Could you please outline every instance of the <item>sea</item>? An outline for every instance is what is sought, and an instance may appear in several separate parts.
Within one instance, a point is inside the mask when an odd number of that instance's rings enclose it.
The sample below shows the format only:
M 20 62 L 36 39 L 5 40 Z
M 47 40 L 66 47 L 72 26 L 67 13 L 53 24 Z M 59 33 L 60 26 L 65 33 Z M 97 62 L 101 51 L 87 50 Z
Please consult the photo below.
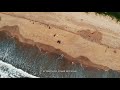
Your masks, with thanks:
M 6 63 L 1 60 L 0 61 L 0 78 L 39 78 L 37 77 L 32 75 L 27 73 L 27 72 L 24 71 L 20 69 L 16 68 L 10 64 Z

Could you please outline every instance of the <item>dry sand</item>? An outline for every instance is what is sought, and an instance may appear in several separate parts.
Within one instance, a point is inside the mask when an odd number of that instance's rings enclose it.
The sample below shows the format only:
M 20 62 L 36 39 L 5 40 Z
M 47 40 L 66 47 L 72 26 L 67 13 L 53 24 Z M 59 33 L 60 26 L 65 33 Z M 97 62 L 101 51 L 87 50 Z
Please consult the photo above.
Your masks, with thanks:
M 59 49 L 66 53 L 72 57 L 76 59 L 73 60 L 79 60 L 80 62 L 85 64 L 89 66 L 89 61 L 98 66 L 98 67 L 106 70 L 111 69 L 120 71 L 120 24 L 113 20 L 109 17 L 106 17 L 101 15 L 97 15 L 97 16 L 92 12 L 88 14 L 83 12 L 11 12 L 13 13 L 9 12 L 7 13 L 0 13 L 1 20 L 0 23 L 0 27 L 7 26 L 12 26 L 16 25 L 19 27 L 19 31 L 22 37 L 21 40 L 24 38 L 32 40 L 35 42 L 44 44 L 52 46 L 57 49 Z M 85 62 L 85 59 L 81 60 L 81 55 L 89 59 Z

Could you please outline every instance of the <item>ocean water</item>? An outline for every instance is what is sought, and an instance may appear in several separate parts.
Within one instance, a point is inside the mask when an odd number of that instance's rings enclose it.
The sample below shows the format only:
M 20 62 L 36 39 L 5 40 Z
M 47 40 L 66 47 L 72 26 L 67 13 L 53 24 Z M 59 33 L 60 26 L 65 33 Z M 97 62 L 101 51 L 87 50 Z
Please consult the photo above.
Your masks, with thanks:
M 10 64 L 4 62 L 0 60 L 0 78 L 38 78 L 38 77 L 31 75 L 26 72 L 23 71 L 23 70 L 16 68 Z

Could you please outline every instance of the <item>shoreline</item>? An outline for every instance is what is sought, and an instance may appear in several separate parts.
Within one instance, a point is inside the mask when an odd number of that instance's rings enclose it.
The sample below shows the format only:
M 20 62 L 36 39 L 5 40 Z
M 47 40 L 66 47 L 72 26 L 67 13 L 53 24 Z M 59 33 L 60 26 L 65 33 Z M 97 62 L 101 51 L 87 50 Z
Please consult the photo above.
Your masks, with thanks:
M 19 32 L 23 37 L 34 41 L 35 42 L 40 42 L 44 44 L 52 46 L 66 53 L 75 58 L 78 58 L 80 55 L 89 58 L 92 63 L 104 66 L 114 70 L 120 70 L 119 65 L 120 62 L 118 61 L 120 57 L 119 56 L 120 51 L 119 48 L 119 43 L 120 39 L 119 38 L 120 35 L 119 30 L 119 24 L 116 24 L 115 21 L 111 21 L 110 19 L 106 19 L 103 17 L 100 18 L 96 16 L 92 13 L 87 16 L 87 14 L 81 13 L 83 14 L 77 13 L 59 13 L 55 12 L 57 13 L 43 13 L 40 15 L 45 15 L 38 18 L 37 15 L 33 17 L 32 15 L 36 15 L 33 13 L 29 14 L 23 13 L 12 13 L 12 16 L 13 15 L 17 15 L 15 16 L 21 17 L 21 15 L 24 15 L 25 18 L 29 18 L 40 21 L 50 26 L 44 26 L 43 24 L 39 25 L 38 22 L 34 22 L 34 21 L 30 22 L 26 20 L 21 18 L 21 20 L 19 17 L 19 21 L 14 20 L 17 18 L 17 17 L 1 14 L 4 23 L 0 25 L 1 26 L 12 25 L 18 25 L 20 28 Z M 84 37 L 74 34 L 70 33 L 70 32 L 74 32 L 75 33 L 78 31 L 84 31 L 88 29 L 90 29 L 90 32 L 85 33 L 86 36 L 82 36 Z M 90 34 L 95 31 L 97 31 L 96 30 L 102 33 L 102 40 L 101 38 L 99 39 L 95 39 L 95 35 L 97 35 L 100 33 L 91 35 Z M 66 30 L 60 31 L 62 30 L 58 28 L 54 28 L 54 25 L 58 27 L 62 26 L 61 27 Z M 61 40 L 62 45 L 57 44 L 56 42 L 57 40 Z M 108 47 L 100 44 L 100 43 L 108 45 L 111 45 Z M 55 39 L 52 35 L 56 35 L 54 34 L 58 33 L 56 37 Z M 36 33 L 32 31 L 36 29 Z M 107 52 L 105 52 L 105 51 L 107 47 Z M 5 24 L 5 20 L 7 23 L 8 24 Z M 55 18 L 51 18 L 54 16 L 55 16 Z M 10 17 L 15 19 L 10 19 Z M 9 17 L 7 18 L 5 19 L 5 17 Z M 9 14 L 11 15 L 10 13 L 6 13 Z M 90 38 L 88 36 L 90 35 Z M 114 36 L 115 38 L 115 39 L 113 38 Z M 114 61 L 111 60 L 114 59 Z M 39 12 L 38 15 L 39 17 Z M 45 17 L 47 18 L 42 18 Z M 43 32 L 41 31 L 44 30 Z M 42 34 L 37 34 L 40 33 Z M 114 41 L 109 41 L 112 40 Z M 113 63 L 110 62 L 112 61 Z M 81 18 L 80 16 L 81 14 Z M 80 23 L 79 21 L 80 19 Z M 106 23 L 107 21 L 107 25 Z M 71 50 L 70 48 L 71 46 Z
M 42 50 L 43 53 L 47 53 L 50 57 L 56 55 L 60 56 L 61 58 L 61 56 L 65 58 L 66 60 L 72 64 L 72 63 L 76 64 L 74 63 L 79 64 L 83 64 L 82 66 L 87 69 L 87 68 L 90 69 L 88 68 L 101 70 L 99 69 L 107 71 L 109 70 L 109 68 L 104 66 L 95 64 L 90 61 L 89 58 L 88 58 L 84 56 L 80 56 L 76 58 L 75 58 L 71 56 L 59 49 L 55 48 L 52 46 L 40 43 L 41 42 L 35 42 L 32 40 L 24 38 L 21 34 L 20 36 L 19 27 L 17 26 L 5 26 L 1 28 L 0 29 L 0 33 L 3 33 L 4 37 L 12 37 L 13 39 L 15 38 L 17 43 L 18 41 L 21 47 L 21 44 L 24 44 L 26 47 L 28 44 L 28 48 L 30 47 L 29 45 L 31 45 L 31 47 L 34 46 L 32 47 L 37 47 L 41 53 Z M 8 30 L 12 30 L 13 31 L 8 31 Z M 0 37 L 3 38 L 3 36 Z
M 1 48 L 0 49 L 0 53 L 3 53 L 4 58 L 1 60 L 3 61 L 13 65 L 14 66 L 23 70 L 35 76 L 40 77 L 44 77 L 42 78 L 49 77 L 47 78 L 58 77 L 70 77 L 68 78 L 72 77 L 76 78 L 85 77 L 90 78 L 94 76 L 94 78 L 97 77 L 112 77 L 116 78 L 120 76 L 120 73 L 119 73 L 115 71 L 110 70 L 104 71 L 104 69 L 98 67 L 88 66 L 92 64 L 91 63 L 86 57 L 79 57 L 80 60 L 84 60 L 88 62 L 88 65 L 85 65 L 84 61 L 80 63 L 80 62 L 75 61 L 71 60 L 70 56 L 67 57 L 65 53 L 52 47 L 40 44 L 42 45 L 38 46 L 42 49 L 40 50 L 38 50 L 38 47 L 34 45 L 29 44 L 25 42 L 20 42 L 17 37 L 11 36 L 11 34 L 6 31 L 7 32 L 0 31 L 0 47 L 4 49 L 1 52 Z M 46 48 L 47 46 L 49 50 L 47 52 L 47 48 Z M 4 42 L 2 45 L 1 42 Z M 11 43 L 10 45 L 10 41 L 11 39 Z M 7 51 L 8 49 L 9 51 L 9 52 Z M 58 72 L 55 71 L 57 70 Z M 10 27 L 9 28 L 10 30 Z M 41 72 L 42 71 L 44 72 Z M 64 72 L 65 71 L 67 72 Z M 114 76 L 115 75 L 117 76 Z

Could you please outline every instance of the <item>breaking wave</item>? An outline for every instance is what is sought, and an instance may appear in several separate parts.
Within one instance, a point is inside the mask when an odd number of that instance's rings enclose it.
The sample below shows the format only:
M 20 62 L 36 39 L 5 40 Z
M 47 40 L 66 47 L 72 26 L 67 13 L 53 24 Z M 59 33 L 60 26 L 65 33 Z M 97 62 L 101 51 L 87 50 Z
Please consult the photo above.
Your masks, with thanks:
M 15 67 L 10 64 L 8 64 L 0 60 L 0 78 L 37 78 L 37 77 L 29 74 L 20 69 L 15 68 Z

